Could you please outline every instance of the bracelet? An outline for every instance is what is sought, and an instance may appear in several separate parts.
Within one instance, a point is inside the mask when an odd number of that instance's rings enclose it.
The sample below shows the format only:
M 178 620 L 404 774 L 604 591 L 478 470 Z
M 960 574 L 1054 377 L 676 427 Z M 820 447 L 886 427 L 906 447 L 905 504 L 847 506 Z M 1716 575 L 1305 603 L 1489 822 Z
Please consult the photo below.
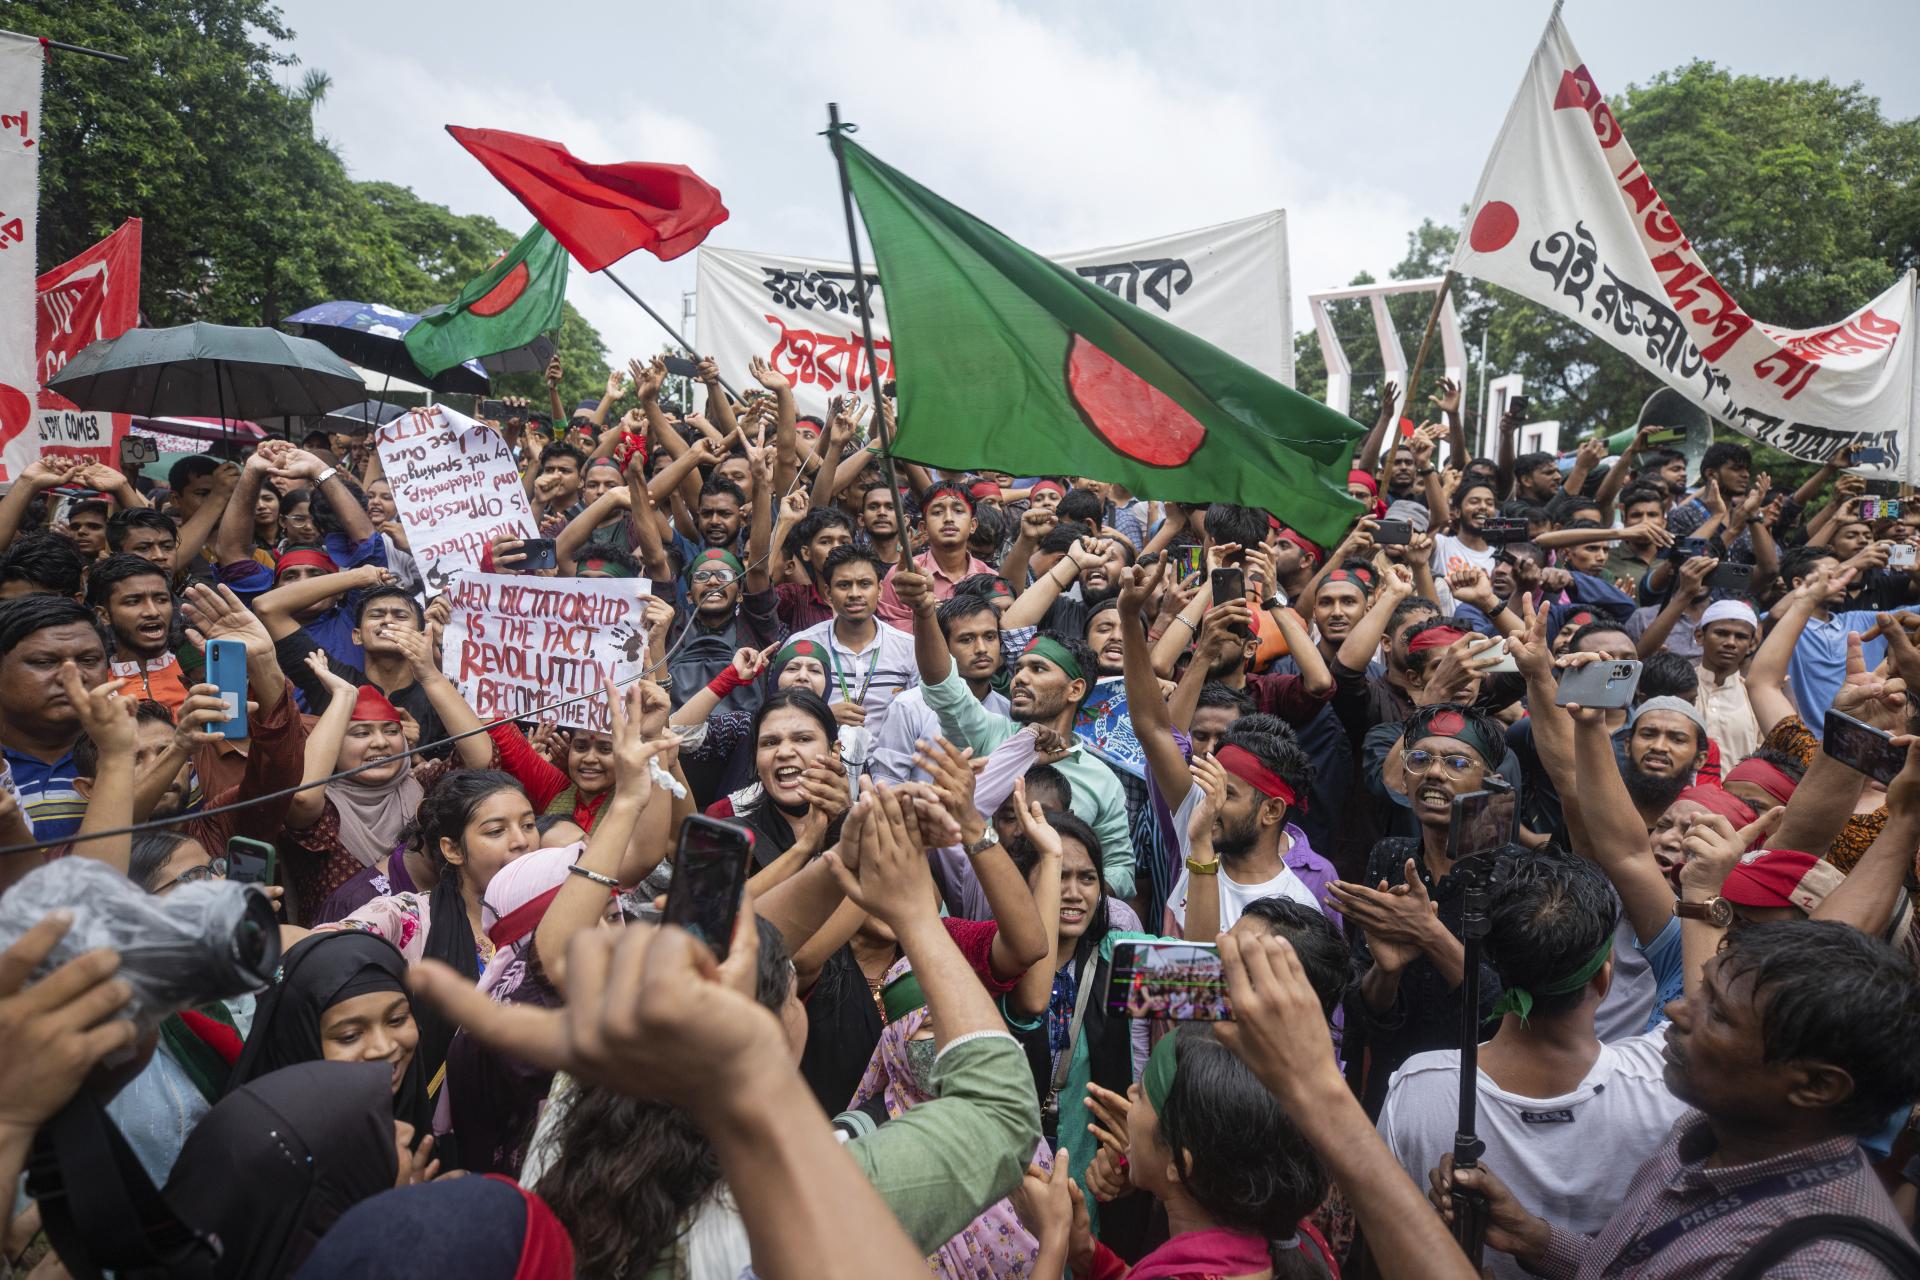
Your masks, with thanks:
M 1176 615 L 1173 620 L 1188 626 L 1190 632 L 1197 632 L 1197 626 L 1182 615 Z
M 314 481 L 314 487 L 318 488 L 337 475 L 338 467 L 329 466 L 317 475 Z
M 621 887 L 615 878 L 594 871 L 577 863 L 570 865 L 567 869 L 570 874 L 581 876 L 612 890 L 617 890 Z

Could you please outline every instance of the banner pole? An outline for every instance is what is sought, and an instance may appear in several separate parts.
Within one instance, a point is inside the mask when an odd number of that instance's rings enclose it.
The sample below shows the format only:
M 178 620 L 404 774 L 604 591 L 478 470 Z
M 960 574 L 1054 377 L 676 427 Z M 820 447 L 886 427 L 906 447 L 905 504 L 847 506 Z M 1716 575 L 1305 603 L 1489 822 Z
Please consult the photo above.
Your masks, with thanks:
M 879 380 L 879 366 L 871 324 L 871 308 L 867 291 L 867 279 L 862 267 L 856 231 L 854 205 L 842 143 L 844 134 L 858 126 L 842 124 L 837 101 L 828 104 L 830 146 L 836 161 L 849 247 L 849 255 L 861 320 L 862 335 L 875 395 L 874 422 L 881 445 L 881 460 L 888 484 L 898 507 L 900 491 L 894 464 L 891 433 L 880 401 L 884 391 Z M 911 567 L 910 541 L 903 536 L 900 545 L 901 565 Z M 824 458 L 823 465 L 831 464 Z
M 598 272 L 612 282 L 651 317 L 682 349 L 697 355 L 697 349 L 689 342 L 639 295 L 607 267 Z M 723 389 L 736 401 L 742 401 L 741 395 L 723 377 L 718 380 Z
M 126 55 L 119 54 L 43 37 L 30 37 L 37 40 L 44 48 L 80 54 L 116 63 L 130 63 L 131 59 Z
M 1401 410 L 1411 419 L 1420 375 L 1442 307 L 1449 295 L 1451 286 L 1457 275 L 1451 267 L 1443 277 L 1424 329 L 1415 359 L 1409 372 Z

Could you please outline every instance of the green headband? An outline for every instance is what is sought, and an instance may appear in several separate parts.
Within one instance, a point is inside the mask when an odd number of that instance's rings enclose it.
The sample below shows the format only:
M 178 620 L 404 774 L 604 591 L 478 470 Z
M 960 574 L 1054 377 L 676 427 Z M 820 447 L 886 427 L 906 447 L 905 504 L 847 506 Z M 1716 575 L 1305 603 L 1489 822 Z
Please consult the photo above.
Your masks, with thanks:
M 1162 1036 L 1154 1046 L 1141 1081 L 1143 1091 L 1157 1115 L 1163 1114 L 1177 1072 L 1178 1062 L 1177 1027 Z
M 693 574 L 702 566 L 716 562 L 724 564 L 731 569 L 736 579 L 744 577 L 744 569 L 740 560 L 730 552 L 720 548 L 709 548 L 696 555 L 688 564 L 685 571 L 685 576 L 690 582 Z
M 1037 636 L 1025 649 L 1022 656 L 1032 655 L 1040 657 L 1055 664 L 1072 680 L 1084 680 L 1085 676 L 1077 660 L 1065 646 L 1046 636 Z
M 1585 964 L 1569 976 L 1539 988 L 1541 995 L 1560 995 L 1578 990 L 1593 978 L 1610 957 L 1614 939 L 1609 935 Z M 1528 988 L 1512 986 L 1507 988 L 1492 1009 L 1493 1017 L 1502 1017 L 1509 1012 L 1517 1014 L 1524 1025 L 1530 1015 L 1534 1002 L 1534 996 Z
M 612 578 L 632 578 L 638 575 L 628 566 L 618 561 L 594 556 L 586 556 L 578 562 L 577 574 L 584 574 L 588 572 L 598 572 Z
M 926 1000 L 916 974 L 908 971 L 886 985 L 882 992 L 886 1021 L 890 1024 L 897 1022 L 926 1005 Z

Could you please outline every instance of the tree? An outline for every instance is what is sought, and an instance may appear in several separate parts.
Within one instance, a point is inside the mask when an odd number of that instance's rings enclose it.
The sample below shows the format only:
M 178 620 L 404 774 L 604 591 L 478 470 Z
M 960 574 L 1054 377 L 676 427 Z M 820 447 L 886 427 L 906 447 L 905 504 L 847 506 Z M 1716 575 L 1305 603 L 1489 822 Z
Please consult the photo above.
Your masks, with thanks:
M 1612 104 L 1631 144 L 1698 251 L 1750 313 L 1773 325 L 1808 327 L 1840 320 L 1920 261 L 1920 120 L 1890 121 L 1859 85 L 1837 86 L 1830 81 L 1742 76 L 1697 60 L 1625 91 Z M 1462 279 L 1453 293 L 1469 355 L 1469 405 L 1477 404 L 1480 344 L 1484 335 L 1490 371 L 1524 375 L 1535 418 L 1562 421 L 1562 442 L 1630 426 L 1659 381 L 1590 333 L 1505 290 Z M 1451 257 L 1458 232 L 1429 220 L 1408 234 L 1408 253 L 1388 274 L 1397 280 L 1440 275 Z M 1347 351 L 1355 360 L 1355 416 L 1362 416 L 1360 387 L 1382 376 L 1370 327 Z M 1296 345 L 1301 390 L 1320 395 L 1326 385 L 1315 336 L 1309 331 Z M 1430 300 L 1395 300 L 1394 318 L 1411 357 Z M 1805 467 L 1767 449 L 1755 458 L 1779 480 Z M 1422 310 L 1416 320 L 1398 308 L 1409 303 Z
M 72 257 L 131 216 L 143 217 L 142 308 L 146 323 L 162 326 L 193 320 L 268 326 L 309 305 L 337 297 L 376 301 L 415 311 L 446 302 L 515 242 L 518 234 L 485 217 L 458 215 L 394 183 L 353 181 L 337 155 L 313 130 L 313 112 L 331 85 L 324 71 L 309 68 L 291 89 L 281 84 L 298 62 L 287 49 L 294 36 L 268 0 L 15 0 L 7 24 L 43 36 L 120 52 L 133 60 L 126 67 L 72 54 L 56 55 L 48 64 L 43 101 L 40 269 Z M 606 375 L 603 344 L 590 325 L 569 306 L 557 339 L 567 363 L 566 395 L 599 394 Z

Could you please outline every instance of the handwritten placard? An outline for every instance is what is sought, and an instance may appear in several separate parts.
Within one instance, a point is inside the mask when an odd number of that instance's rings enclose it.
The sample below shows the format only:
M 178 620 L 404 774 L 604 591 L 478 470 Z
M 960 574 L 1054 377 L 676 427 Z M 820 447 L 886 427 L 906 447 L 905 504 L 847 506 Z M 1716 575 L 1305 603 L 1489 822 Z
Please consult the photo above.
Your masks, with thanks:
M 641 619 L 651 586 L 645 579 L 546 578 L 522 575 L 462 573 L 452 579 L 447 590 L 452 609 L 443 639 L 443 669 L 482 720 L 534 718 L 540 709 L 560 700 L 589 695 L 548 715 L 562 725 L 609 731 L 603 692 L 608 683 L 637 677 L 646 667 L 646 633 Z
M 444 589 L 458 572 L 479 568 L 485 549 L 500 536 L 535 538 L 536 530 L 512 451 L 500 435 L 484 424 L 438 405 L 401 415 L 376 429 L 375 440 L 386 476 L 392 487 L 397 513 L 431 588 Z

